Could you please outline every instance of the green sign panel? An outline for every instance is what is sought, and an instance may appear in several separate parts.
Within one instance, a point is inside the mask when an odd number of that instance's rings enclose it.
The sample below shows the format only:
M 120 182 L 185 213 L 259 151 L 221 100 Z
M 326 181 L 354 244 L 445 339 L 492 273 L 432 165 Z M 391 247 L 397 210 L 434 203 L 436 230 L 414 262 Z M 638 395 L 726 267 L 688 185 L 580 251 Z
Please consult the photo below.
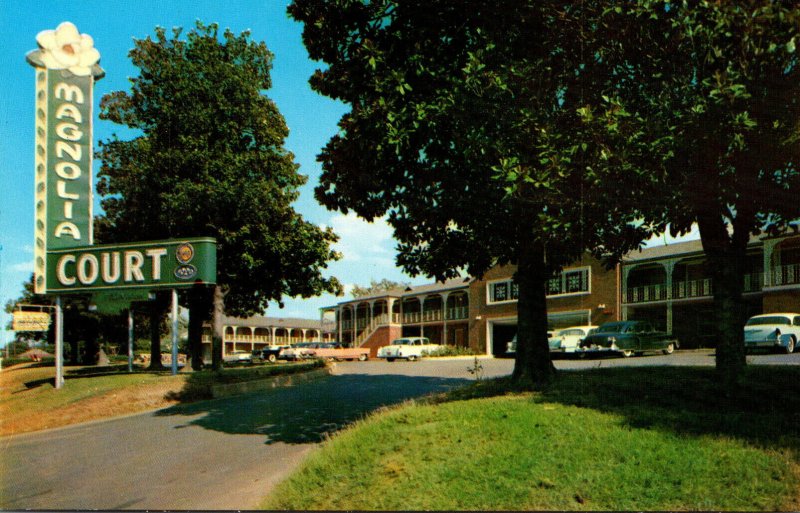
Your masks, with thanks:
M 91 245 L 93 241 L 92 182 L 92 112 L 94 79 L 93 75 L 78 76 L 64 70 L 38 68 L 36 74 L 36 91 L 35 222 L 34 268 L 36 293 L 43 293 L 47 271 L 45 254 L 49 250 Z
M 47 261 L 46 289 L 48 294 L 81 293 L 107 291 L 166 289 L 188 287 L 198 284 L 216 284 L 216 241 L 211 238 L 194 238 L 181 240 L 173 240 L 67 248 L 48 251 Z

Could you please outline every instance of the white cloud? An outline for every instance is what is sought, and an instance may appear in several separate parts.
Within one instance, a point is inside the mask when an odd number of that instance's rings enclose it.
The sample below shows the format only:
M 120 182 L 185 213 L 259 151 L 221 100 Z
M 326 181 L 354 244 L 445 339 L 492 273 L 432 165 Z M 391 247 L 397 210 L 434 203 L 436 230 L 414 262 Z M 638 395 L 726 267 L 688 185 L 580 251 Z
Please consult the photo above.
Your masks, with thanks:
M 22 273 L 22 272 L 33 273 L 33 261 L 26 261 L 24 262 L 20 262 L 15 264 L 11 264 L 7 269 L 11 272 Z
M 338 214 L 333 216 L 330 220 L 330 225 L 340 238 L 334 248 L 343 254 L 343 261 L 352 262 L 362 262 L 366 261 L 381 265 L 394 266 L 394 246 L 393 231 L 384 218 L 377 219 L 372 222 L 366 222 L 351 212 L 346 215 Z

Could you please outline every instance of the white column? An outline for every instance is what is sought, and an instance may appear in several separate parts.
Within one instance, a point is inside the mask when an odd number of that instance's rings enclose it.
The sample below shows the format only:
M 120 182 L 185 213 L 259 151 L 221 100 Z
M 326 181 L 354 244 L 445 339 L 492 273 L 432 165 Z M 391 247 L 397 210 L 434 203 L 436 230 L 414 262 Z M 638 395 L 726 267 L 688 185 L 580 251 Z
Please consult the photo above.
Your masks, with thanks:
M 394 321 L 393 314 L 393 309 L 395 301 L 395 299 L 393 298 L 387 298 L 388 323 L 393 325 Z
M 64 331 L 63 324 L 63 313 L 61 296 L 56 296 L 56 300 L 55 311 L 56 315 L 55 326 L 55 339 L 56 365 L 55 386 L 56 390 L 62 388 L 64 384 L 63 371 L 63 335 Z
M 343 338 L 342 319 L 343 315 L 342 314 L 343 309 L 341 307 L 337 306 L 335 311 L 336 315 L 336 321 L 337 325 L 336 338 L 341 342 Z
M 675 267 L 679 260 L 669 260 L 663 263 L 666 273 L 666 288 L 667 286 L 666 295 L 667 300 L 666 311 L 666 331 L 671 334 L 673 330 L 673 275 Z
M 441 294 L 442 298 L 442 307 L 443 329 L 443 335 L 442 344 L 445 345 L 449 342 L 447 337 L 448 333 L 447 310 L 447 304 L 450 292 L 445 292 Z
M 425 297 L 423 296 L 424 297 L 419 297 L 418 299 L 420 303 L 420 336 L 424 338 L 424 315 L 425 311 L 424 307 L 425 301 Z
M 171 314 L 172 320 L 171 333 L 172 337 L 171 360 L 171 371 L 172 375 L 177 375 L 178 343 L 178 296 L 177 289 L 172 289 L 172 309 Z
M 132 304 L 130 303 L 128 311 L 128 372 L 133 372 L 133 360 L 134 326 L 134 317 Z

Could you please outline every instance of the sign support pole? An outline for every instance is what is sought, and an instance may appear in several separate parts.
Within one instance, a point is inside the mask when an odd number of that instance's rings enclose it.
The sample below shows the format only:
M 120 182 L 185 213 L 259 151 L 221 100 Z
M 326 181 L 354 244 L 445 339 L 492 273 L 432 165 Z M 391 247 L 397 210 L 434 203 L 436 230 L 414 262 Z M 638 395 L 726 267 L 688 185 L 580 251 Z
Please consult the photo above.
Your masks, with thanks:
M 64 383 L 63 372 L 63 320 L 62 299 L 60 295 L 55 297 L 56 303 L 55 349 L 56 366 L 55 387 L 57 389 L 62 388 Z
M 178 343 L 178 298 L 177 289 L 171 289 L 172 297 L 172 363 L 171 365 L 172 375 L 177 375 Z
M 133 371 L 133 359 L 134 325 L 134 317 L 132 304 L 128 310 L 128 371 L 129 373 Z

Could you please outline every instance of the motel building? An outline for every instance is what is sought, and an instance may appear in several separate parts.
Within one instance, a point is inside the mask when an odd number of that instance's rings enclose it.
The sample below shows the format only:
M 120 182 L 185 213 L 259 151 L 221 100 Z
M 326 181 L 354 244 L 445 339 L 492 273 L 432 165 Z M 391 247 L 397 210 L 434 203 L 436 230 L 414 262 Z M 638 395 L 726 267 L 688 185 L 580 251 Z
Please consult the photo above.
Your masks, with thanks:
M 433 343 L 469 348 L 480 355 L 503 356 L 508 342 L 516 335 L 518 290 L 513 280 L 515 266 L 502 266 L 489 270 L 481 279 L 459 278 L 443 282 L 392 290 L 371 296 L 348 300 L 322 309 L 321 320 L 257 318 L 225 320 L 225 353 L 238 349 L 257 350 L 273 342 L 280 344 L 304 341 L 337 341 L 349 346 L 369 347 L 374 358 L 379 347 L 390 344 L 393 339 L 408 336 L 425 336 Z M 567 266 L 547 284 L 548 329 L 555 330 L 578 325 L 597 325 L 616 320 L 649 319 L 657 328 L 675 333 L 683 348 L 714 347 L 712 301 L 714 283 L 707 268 L 700 240 L 653 247 L 632 252 L 611 270 L 587 254 L 581 260 Z M 752 238 L 749 245 L 744 280 L 744 295 L 749 315 L 774 312 L 800 312 L 800 234 L 775 238 Z M 204 335 L 204 349 L 210 356 L 210 335 Z
M 253 316 L 246 319 L 225 316 L 223 320 L 223 357 L 234 351 L 243 350 L 250 352 L 260 351 L 269 345 L 286 345 L 304 342 L 332 342 L 336 340 L 334 327 L 332 322 L 325 320 L 317 320 L 290 318 L 277 318 L 261 316 Z M 207 323 L 203 328 L 202 340 L 203 348 L 203 359 L 211 362 L 211 326 Z

